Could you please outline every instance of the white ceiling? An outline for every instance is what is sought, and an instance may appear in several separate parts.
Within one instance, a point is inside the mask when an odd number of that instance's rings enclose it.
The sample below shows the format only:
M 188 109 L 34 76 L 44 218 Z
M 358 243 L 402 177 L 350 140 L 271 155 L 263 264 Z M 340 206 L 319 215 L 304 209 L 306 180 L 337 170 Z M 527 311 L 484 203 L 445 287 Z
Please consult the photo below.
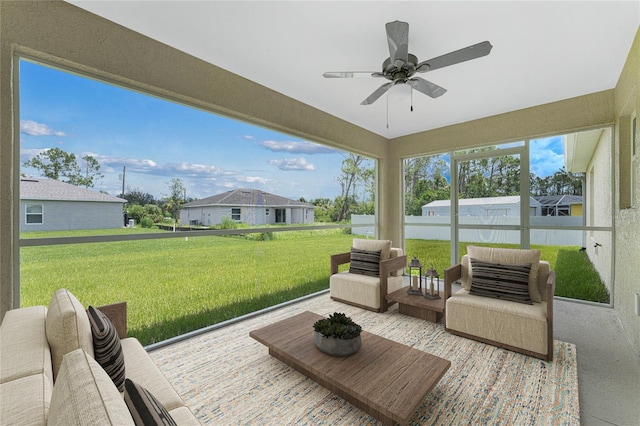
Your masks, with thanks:
M 373 1 L 282 1 L 73 1 L 80 7 L 385 137 L 391 138 L 608 89 L 615 87 L 640 22 L 640 1 L 500 1 L 496 2 L 474 1 Z M 491 42 L 493 49 L 488 56 L 418 75 L 448 89 L 443 96 L 433 99 L 414 91 L 413 98 L 414 111 L 410 113 L 410 99 L 401 97 L 397 86 L 371 106 L 361 106 L 360 102 L 387 80 L 376 78 L 326 79 L 321 76 L 324 71 L 379 71 L 383 62 L 389 55 L 384 24 L 396 20 L 409 22 L 409 50 L 421 61 L 486 40 Z M 387 129 L 387 102 L 389 114 Z

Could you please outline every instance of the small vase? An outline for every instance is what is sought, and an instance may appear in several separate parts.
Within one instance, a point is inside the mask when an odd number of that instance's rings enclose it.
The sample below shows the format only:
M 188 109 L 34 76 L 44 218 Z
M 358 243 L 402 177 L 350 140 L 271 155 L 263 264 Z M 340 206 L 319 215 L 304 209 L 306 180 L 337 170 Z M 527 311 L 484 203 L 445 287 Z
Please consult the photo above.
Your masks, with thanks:
M 361 346 L 361 336 L 359 335 L 351 339 L 343 339 L 332 337 L 324 337 L 320 332 L 315 332 L 314 341 L 317 348 L 324 353 L 334 356 L 348 356 L 358 351 Z

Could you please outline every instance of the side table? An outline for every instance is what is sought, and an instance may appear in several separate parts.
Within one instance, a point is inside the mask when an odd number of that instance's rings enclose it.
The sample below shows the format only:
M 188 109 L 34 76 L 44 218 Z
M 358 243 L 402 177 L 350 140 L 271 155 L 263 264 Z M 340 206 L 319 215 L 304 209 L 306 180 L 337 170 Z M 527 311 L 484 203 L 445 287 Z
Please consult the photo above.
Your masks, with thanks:
M 438 322 L 444 317 L 445 301 L 442 297 L 438 299 L 429 299 L 419 295 L 409 295 L 407 292 L 408 287 L 404 287 L 389 294 L 386 297 L 389 302 L 397 302 L 399 307 L 399 313 L 418 318 L 432 322 Z

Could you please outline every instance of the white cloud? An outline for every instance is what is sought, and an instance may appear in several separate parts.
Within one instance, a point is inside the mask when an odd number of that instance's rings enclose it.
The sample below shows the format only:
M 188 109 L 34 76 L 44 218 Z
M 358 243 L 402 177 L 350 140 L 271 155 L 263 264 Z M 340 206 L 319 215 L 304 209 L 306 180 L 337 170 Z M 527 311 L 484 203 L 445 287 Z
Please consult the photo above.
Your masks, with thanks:
M 276 166 L 281 170 L 288 171 L 311 171 L 315 170 L 315 166 L 312 164 L 307 162 L 306 159 L 299 157 L 295 158 L 283 159 L 274 159 L 269 161 L 269 164 Z
M 244 177 L 240 177 L 236 180 L 239 182 L 250 183 L 254 184 L 255 183 L 264 184 L 262 185 L 267 184 L 267 179 L 263 178 L 264 177 L 248 176 L 242 176 Z
M 61 131 L 54 131 L 52 128 L 45 124 L 36 122 L 32 120 L 21 120 L 20 127 L 20 131 L 25 134 L 33 136 L 67 136 L 65 132 Z
M 338 151 L 332 148 L 305 141 L 277 141 L 269 140 L 258 143 L 260 146 L 274 152 L 284 152 L 292 154 L 316 154 L 337 153 Z

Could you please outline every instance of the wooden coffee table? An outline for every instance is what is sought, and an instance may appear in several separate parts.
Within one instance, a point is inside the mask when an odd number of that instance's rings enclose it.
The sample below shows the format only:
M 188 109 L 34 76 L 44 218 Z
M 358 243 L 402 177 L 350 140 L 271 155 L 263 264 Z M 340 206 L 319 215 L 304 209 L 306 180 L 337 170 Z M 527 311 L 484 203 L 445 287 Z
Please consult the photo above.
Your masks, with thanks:
M 438 322 L 443 318 L 445 307 L 445 302 L 443 297 L 436 299 L 429 299 L 419 295 L 409 295 L 407 292 L 408 287 L 404 287 L 396 291 L 387 295 L 387 300 L 391 302 L 397 302 L 399 313 L 433 322 Z
M 323 353 L 315 347 L 313 324 L 323 316 L 310 312 L 304 312 L 289 318 L 250 332 L 250 336 L 268 347 L 271 355 L 297 370 L 385 424 L 405 424 L 410 420 L 425 397 L 435 386 L 450 367 L 450 361 L 364 331 L 361 333 L 362 345 L 360 350 L 354 354 L 346 357 L 334 357 Z

